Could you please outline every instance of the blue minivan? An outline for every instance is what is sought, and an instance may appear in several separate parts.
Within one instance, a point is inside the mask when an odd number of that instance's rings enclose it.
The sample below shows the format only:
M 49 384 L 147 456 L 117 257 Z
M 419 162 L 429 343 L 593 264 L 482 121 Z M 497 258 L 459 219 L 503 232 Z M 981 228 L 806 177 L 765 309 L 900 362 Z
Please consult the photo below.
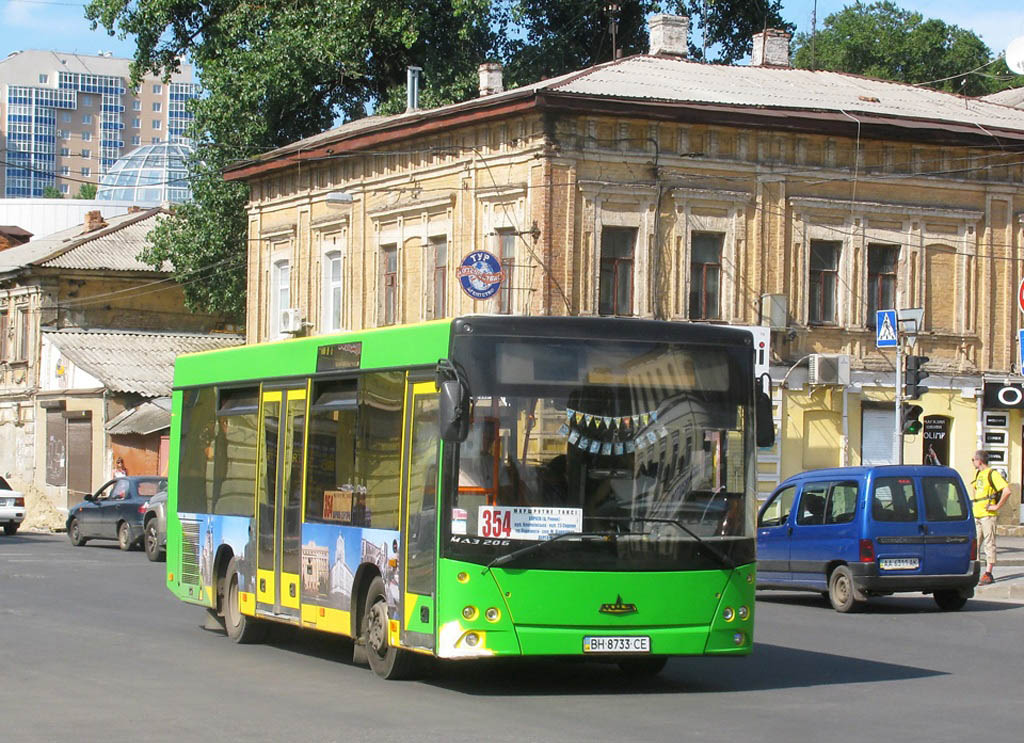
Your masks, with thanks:
M 979 578 L 976 535 L 967 492 L 960 475 L 952 468 L 932 466 L 890 465 L 811 470 L 782 481 L 759 510 L 757 536 L 757 589 L 811 590 L 823 592 L 837 611 L 848 612 L 862 606 L 869 596 L 906 592 L 929 592 L 942 610 L 959 610 L 973 594 Z

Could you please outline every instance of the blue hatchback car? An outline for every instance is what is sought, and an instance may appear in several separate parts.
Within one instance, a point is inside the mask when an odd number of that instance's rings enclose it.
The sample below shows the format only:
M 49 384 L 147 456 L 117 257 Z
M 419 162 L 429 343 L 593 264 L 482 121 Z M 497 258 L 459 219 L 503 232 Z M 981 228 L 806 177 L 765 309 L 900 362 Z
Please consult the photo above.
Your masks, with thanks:
M 955 469 L 933 466 L 893 465 L 826 469 L 803 472 L 782 482 L 759 510 L 757 536 L 757 588 L 821 591 L 838 612 L 855 610 L 871 596 L 905 592 L 929 592 L 942 610 L 962 609 L 980 579 L 975 528 L 964 483 Z

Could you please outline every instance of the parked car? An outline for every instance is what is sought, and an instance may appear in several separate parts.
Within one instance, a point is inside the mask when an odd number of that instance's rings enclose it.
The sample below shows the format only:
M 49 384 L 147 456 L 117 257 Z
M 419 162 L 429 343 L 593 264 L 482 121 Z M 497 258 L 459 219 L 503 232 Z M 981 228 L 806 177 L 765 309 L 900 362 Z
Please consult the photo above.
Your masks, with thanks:
M 758 561 L 757 588 L 821 591 L 837 611 L 848 612 L 861 606 L 869 596 L 906 592 L 929 592 L 942 610 L 959 610 L 972 595 L 979 578 L 976 535 L 967 492 L 959 473 L 949 467 L 892 465 L 814 470 L 798 474 L 781 483 L 759 510 L 757 537 Z
M 166 556 L 166 525 L 167 491 L 163 490 L 150 498 L 146 505 L 143 515 L 143 543 L 146 554 L 150 561 L 163 561 Z
M 17 531 L 25 517 L 25 500 L 23 494 L 12 489 L 6 480 L 0 476 L 0 522 L 6 535 L 14 535 Z
M 90 539 L 116 539 L 122 551 L 131 549 L 139 544 L 143 535 L 143 516 L 147 502 L 157 493 L 167 488 L 167 478 L 156 476 L 124 476 L 110 480 L 92 494 L 86 496 L 85 501 L 70 509 L 66 523 L 69 539 L 74 546 L 82 546 Z

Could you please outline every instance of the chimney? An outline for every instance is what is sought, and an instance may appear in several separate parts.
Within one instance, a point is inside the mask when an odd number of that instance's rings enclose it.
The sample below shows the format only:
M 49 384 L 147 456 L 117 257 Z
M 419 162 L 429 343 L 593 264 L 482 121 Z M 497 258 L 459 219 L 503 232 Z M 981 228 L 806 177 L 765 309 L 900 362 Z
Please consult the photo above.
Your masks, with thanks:
M 407 66 L 407 112 L 418 110 L 419 106 L 419 78 L 422 68 L 414 66 Z
M 765 31 L 753 35 L 753 46 L 751 62 L 751 66 L 778 67 L 790 67 L 790 48 L 789 43 L 792 35 L 779 29 L 766 29 Z
M 107 226 L 107 224 L 102 217 L 99 210 L 86 212 L 83 232 L 88 233 Z
M 503 69 L 501 63 L 491 62 L 481 64 L 478 68 L 479 80 L 479 95 L 480 97 L 503 92 Z
M 689 20 L 687 16 L 680 16 L 664 14 L 659 14 L 651 17 L 649 24 L 649 53 L 653 55 L 672 56 L 685 58 L 688 54 L 688 32 Z

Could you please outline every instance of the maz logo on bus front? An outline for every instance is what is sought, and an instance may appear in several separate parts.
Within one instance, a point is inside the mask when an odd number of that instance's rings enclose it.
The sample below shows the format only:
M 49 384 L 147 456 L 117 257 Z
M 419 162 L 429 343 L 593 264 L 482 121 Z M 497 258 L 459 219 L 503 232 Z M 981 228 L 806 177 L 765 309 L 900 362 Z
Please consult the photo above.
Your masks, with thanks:
M 629 603 L 623 603 L 620 594 L 616 599 L 615 603 L 611 604 L 606 603 L 601 605 L 599 612 L 616 615 L 623 615 L 637 612 L 638 610 L 635 604 Z

